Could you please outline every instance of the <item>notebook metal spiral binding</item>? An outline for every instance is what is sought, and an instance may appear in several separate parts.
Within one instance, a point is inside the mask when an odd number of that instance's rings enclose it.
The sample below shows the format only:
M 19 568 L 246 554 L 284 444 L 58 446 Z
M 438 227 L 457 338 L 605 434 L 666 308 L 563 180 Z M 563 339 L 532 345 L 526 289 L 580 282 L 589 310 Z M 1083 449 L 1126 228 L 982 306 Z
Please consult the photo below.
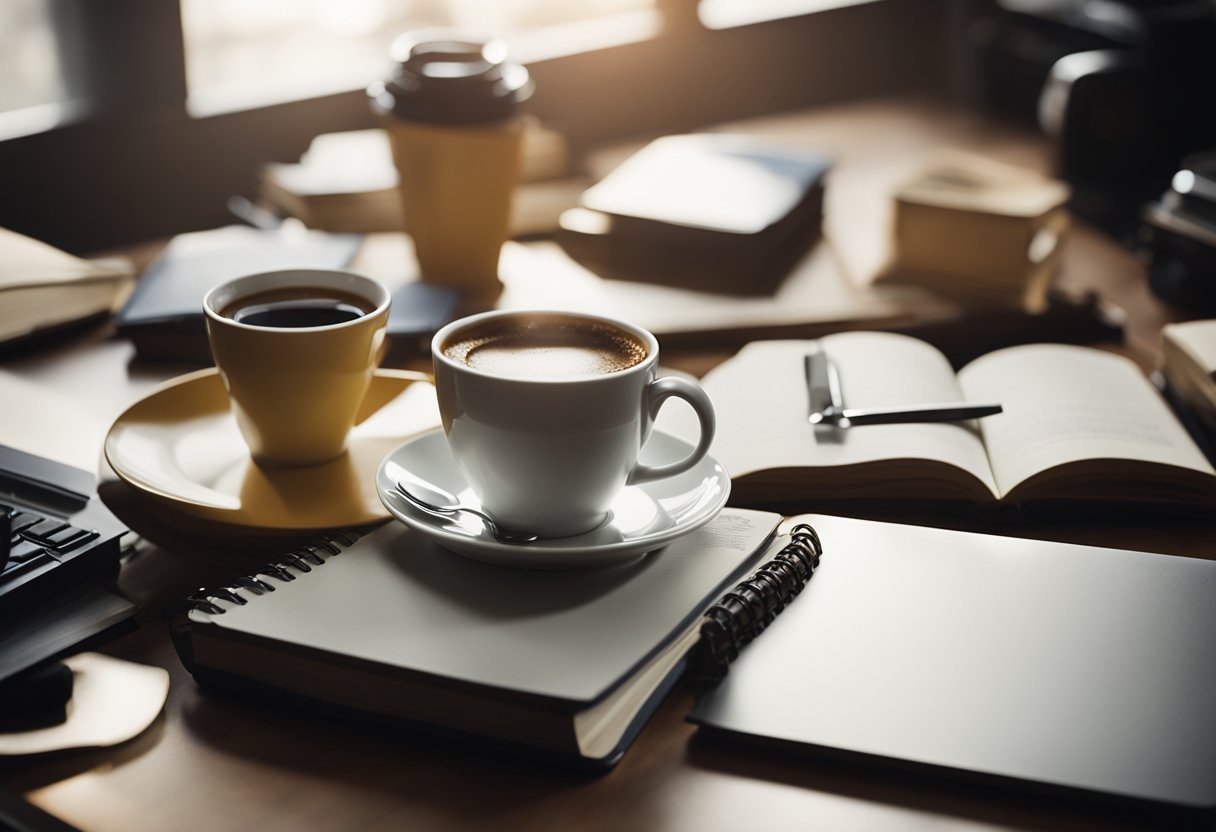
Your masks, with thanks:
M 276 591 L 275 583 L 264 578 L 273 578 L 276 583 L 294 582 L 298 575 L 311 572 L 313 568 L 324 565 L 328 559 L 340 554 L 364 534 L 356 529 L 324 534 L 304 546 L 291 550 L 263 564 L 252 574 L 238 577 L 221 586 L 200 589 L 186 597 L 166 606 L 161 617 L 169 623 L 172 641 L 187 668 L 193 671 L 193 652 L 188 635 L 189 626 L 184 617 L 194 609 L 214 616 L 226 613 L 226 608 L 215 602 L 220 601 L 239 606 L 247 605 L 249 598 L 241 592 L 257 596 Z
M 738 656 L 740 649 L 758 636 L 805 586 L 818 566 L 823 550 L 819 535 L 810 524 L 798 524 L 792 530 L 790 542 L 772 559 L 726 594 L 705 613 L 702 621 L 700 647 L 694 661 L 693 678 L 702 681 L 716 681 L 725 675 L 731 662 Z

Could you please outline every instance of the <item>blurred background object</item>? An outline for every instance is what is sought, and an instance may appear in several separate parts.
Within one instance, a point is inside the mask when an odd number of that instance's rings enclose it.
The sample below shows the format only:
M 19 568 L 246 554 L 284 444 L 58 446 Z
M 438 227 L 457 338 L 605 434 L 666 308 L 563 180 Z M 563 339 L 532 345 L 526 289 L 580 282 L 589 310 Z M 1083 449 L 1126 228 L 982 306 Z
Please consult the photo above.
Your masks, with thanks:
M 1212 145 L 1216 139 L 1216 108 L 1211 106 L 1212 81 L 1216 78 L 1216 5 L 1208 0 L 997 0 L 989 13 L 980 15 L 970 26 L 970 39 L 976 51 L 984 101 L 991 107 L 1040 126 L 1054 143 L 1056 173 L 1073 185 L 1072 210 L 1126 239 L 1135 231 L 1140 204 L 1159 193 L 1186 154 Z
M 126 300 L 134 284 L 134 270 L 126 260 L 86 261 L 20 234 L 0 228 L 0 343 L 30 338 L 61 328 L 111 314 Z
M 269 163 L 260 170 L 258 198 L 275 211 L 300 219 L 309 228 L 338 232 L 364 233 L 404 229 L 404 215 L 388 138 L 381 128 L 322 134 L 314 138 L 298 163 Z M 520 184 L 515 189 L 511 230 L 516 237 L 555 231 L 560 213 L 576 204 L 578 196 L 589 183 L 584 176 L 572 175 L 569 143 L 561 133 L 533 123 L 524 134 Z
M 1216 319 L 1205 319 L 1165 325 L 1162 334 L 1162 357 L 1159 382 L 1179 417 L 1211 461 L 1216 462 Z
M 498 267 L 500 249 L 509 237 L 513 193 L 519 180 L 524 138 L 532 119 L 521 110 L 536 88 L 526 68 L 508 57 L 506 43 L 494 35 L 459 29 L 424 29 L 405 32 L 392 42 L 388 75 L 368 86 L 369 103 L 389 138 L 403 206 L 404 230 L 411 235 L 421 276 L 427 282 L 452 287 L 471 297 L 494 298 L 502 291 Z
M 1210 150 L 1187 158 L 1160 199 L 1144 207 L 1140 238 L 1149 262 L 1149 284 L 1157 295 L 1196 315 L 1216 315 L 1216 151 Z
M 579 206 L 561 215 L 559 241 L 570 255 L 603 276 L 739 295 L 771 295 L 820 235 L 825 180 L 831 162 L 821 155 L 770 146 L 750 136 L 706 133 L 664 136 L 646 145 L 579 197 Z
M 1059 262 L 1070 221 L 1065 205 L 1070 189 L 1058 180 L 974 154 L 946 150 L 895 192 L 891 260 L 878 278 L 879 282 L 918 285 L 970 306 L 1008 306 L 1038 313 L 1046 309 L 1048 290 Z
M 363 89 L 383 73 L 390 38 L 417 26 L 473 24 L 505 38 L 511 58 L 526 65 L 537 86 L 528 110 L 547 127 L 566 135 L 575 154 L 604 143 L 692 130 L 733 119 L 877 96 L 948 94 L 959 44 L 962 0 L 877 0 L 842 5 L 838 0 L 766 3 L 766 20 L 709 28 L 697 0 L 482 0 L 357 2 L 340 7 L 320 2 L 165 2 L 161 0 L 17 0 L 0 10 L 0 89 L 24 88 L 6 99 L 0 117 L 0 167 L 5 196 L 0 201 L 0 224 L 73 252 L 94 251 L 226 224 L 229 197 L 257 195 L 259 172 L 268 162 L 295 163 L 318 135 L 375 127 Z M 744 0 L 716 1 L 715 11 L 750 5 Z

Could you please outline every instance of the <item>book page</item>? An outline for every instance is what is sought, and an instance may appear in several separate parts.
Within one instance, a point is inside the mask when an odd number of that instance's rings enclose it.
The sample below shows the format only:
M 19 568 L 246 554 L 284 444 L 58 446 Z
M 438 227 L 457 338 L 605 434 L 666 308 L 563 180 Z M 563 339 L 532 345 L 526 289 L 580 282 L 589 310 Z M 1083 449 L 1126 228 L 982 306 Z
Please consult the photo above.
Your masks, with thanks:
M 970 400 L 989 399 L 1003 403 L 1004 413 L 982 420 L 982 429 L 999 492 L 1003 496 L 1034 475 L 1054 467 L 1083 460 L 1106 459 L 1150 462 L 1213 474 L 1213 470 L 1152 386 L 1131 361 L 1118 355 L 1084 347 L 1050 344 L 1033 344 L 1001 350 L 979 358 L 960 371 L 958 381 Z
M 878 332 L 839 333 L 815 341 L 771 341 L 750 343 L 734 357 L 706 375 L 702 383 L 714 404 L 719 428 L 711 451 L 734 478 L 770 469 L 810 468 L 815 469 L 903 459 L 930 460 L 967 471 L 995 494 L 995 487 L 983 445 L 973 422 L 953 423 L 878 425 L 840 429 L 818 430 L 808 422 L 809 401 L 803 359 L 819 343 L 839 369 L 844 403 L 848 408 L 950 402 L 962 398 L 948 360 L 932 346 L 909 336 Z M 697 422 L 686 407 L 670 404 L 662 410 L 656 427 L 693 440 L 697 435 Z M 873 471 L 876 487 L 882 486 L 883 473 Z M 828 495 L 831 483 L 824 483 L 821 490 Z M 915 481 L 909 487 L 915 497 Z

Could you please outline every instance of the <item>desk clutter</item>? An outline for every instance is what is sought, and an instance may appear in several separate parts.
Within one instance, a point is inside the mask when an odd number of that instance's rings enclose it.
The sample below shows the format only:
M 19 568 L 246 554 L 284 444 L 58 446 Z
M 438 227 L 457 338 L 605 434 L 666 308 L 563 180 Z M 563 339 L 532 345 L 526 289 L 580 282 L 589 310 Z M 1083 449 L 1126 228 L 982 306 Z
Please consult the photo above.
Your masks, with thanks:
M 601 771 L 615 767 L 677 684 L 704 686 L 688 717 L 700 742 L 722 743 L 740 757 L 771 746 L 801 755 L 1067 794 L 1216 812 L 1216 606 L 1216 562 L 831 516 L 862 504 L 1017 518 L 1045 505 L 1070 514 L 1095 505 L 1111 525 L 1136 512 L 1165 523 L 1184 510 L 1209 520 L 1216 505 L 1216 470 L 1135 364 L 1109 350 L 1038 342 L 989 351 L 959 368 L 930 342 L 891 331 L 1001 307 L 1039 323 L 1068 229 L 1062 185 L 988 160 L 952 155 L 932 163 L 896 193 L 891 266 L 872 288 L 847 273 L 822 227 L 829 158 L 723 135 L 671 136 L 650 142 L 596 186 L 571 190 L 569 148 L 558 134 L 534 127 L 522 141 L 534 184 L 566 188 L 555 238 L 503 244 L 497 312 L 455 321 L 470 299 L 425 279 L 406 234 L 390 147 L 382 131 L 318 138 L 299 165 L 267 165 L 260 185 L 265 202 L 312 227 L 222 228 L 178 236 L 152 265 L 115 322 L 142 358 L 210 359 L 203 297 L 257 271 L 261 289 L 207 307 L 231 332 L 274 330 L 266 341 L 242 341 L 210 367 L 144 390 L 114 418 L 101 449 L 110 487 L 139 495 L 131 516 L 80 515 L 56 504 L 29 524 L 32 497 L 4 513 L 13 547 L 0 585 L 36 544 L 49 559 L 87 538 L 106 543 L 100 561 L 117 573 L 120 535 L 158 520 L 166 549 L 198 530 L 237 537 L 260 558 L 168 605 L 166 626 L 181 663 L 199 684 L 203 709 L 212 690 L 248 696 L 493 743 L 504 751 Z M 342 368 L 366 374 L 366 392 L 338 396 L 320 372 L 297 387 L 317 402 L 360 400 L 340 452 L 300 460 L 254 455 L 267 434 L 295 429 L 310 401 L 274 412 L 281 366 L 252 384 L 274 418 L 255 419 L 233 388 L 233 367 L 303 355 L 302 339 L 383 313 L 381 300 L 325 326 L 248 324 L 234 310 L 302 301 L 263 293 L 293 288 L 292 269 L 318 274 L 325 289 L 367 274 L 392 294 L 387 323 Z M 139 611 L 105 580 L 69 616 L 53 608 L 31 620 L 41 639 L 0 637 L 1 680 L 114 635 Z M 0 754 L 118 743 L 148 726 L 164 704 L 168 675 L 129 668 L 138 702 L 110 735 L 0 733 Z M 1207 418 L 1215 405 L 1209 326 L 1167 327 L 1164 372 L 1174 396 Z M 657 336 L 745 345 L 700 381 L 659 370 Z M 97 712 L 82 697 L 115 660 L 82 653 L 68 658 L 81 713 Z M 432 349 L 433 375 L 378 367 L 385 346 Z M 401 495 L 411 477 L 452 502 L 421 508 Z M 604 468 L 610 500 L 579 500 Z M 581 339 L 536 342 L 544 325 L 568 335 L 573 321 Z M 78 716 L 64 699 L 64 724 L 31 729 L 65 733 Z M 322 369 L 333 350 L 313 350 L 309 369 Z M 307 534 L 312 544 L 279 548 L 278 539 Z M 617 340 L 587 340 L 590 321 Z M 513 321 L 507 336 L 484 321 Z M 659 406 L 676 394 L 692 408 Z M 516 214 L 516 235 L 535 231 Z
M 1216 713 L 1207 694 L 1216 682 L 1215 562 L 811 515 L 785 521 L 786 532 L 769 542 L 779 515 L 727 508 L 708 526 L 640 560 L 604 569 L 535 573 L 506 570 L 446 555 L 428 540 L 391 524 L 362 537 L 338 533 L 272 561 L 256 573 L 185 598 L 172 626 L 182 660 L 202 684 L 396 717 L 520 746 L 553 758 L 601 768 L 616 764 L 681 673 L 690 666 L 717 680 L 688 717 L 705 733 L 824 755 L 913 764 L 933 772 L 1209 809 L 1216 806 Z M 766 564 L 722 597 L 722 588 L 759 562 Z
M 797 500 L 828 506 L 832 498 L 942 500 L 955 503 L 1079 499 L 1121 507 L 1141 502 L 1216 504 L 1216 475 L 1134 365 L 1111 353 L 1067 345 L 1028 345 L 998 351 L 955 373 L 944 356 L 922 341 L 891 333 L 853 332 L 807 341 L 756 342 L 704 378 L 719 416 L 720 489 L 630 486 L 608 522 L 586 535 L 518 543 L 495 541 L 477 516 L 418 514 L 392 491 L 402 476 L 432 482 L 477 508 L 477 490 L 463 480 L 441 431 L 432 387 L 415 378 L 387 404 L 422 431 L 386 453 L 375 475 L 374 493 L 394 522 L 376 527 L 372 517 L 299 548 L 266 551 L 266 563 L 172 604 L 170 629 L 181 660 L 204 690 L 300 704 L 307 711 L 371 715 L 426 732 L 449 732 L 552 763 L 604 770 L 617 765 L 679 680 L 697 678 L 707 689 L 688 717 L 706 743 L 725 742 L 735 755 L 770 746 L 819 758 L 915 768 L 938 779 L 974 778 L 1011 790 L 1048 789 L 1083 800 L 1114 799 L 1200 811 L 1216 809 L 1216 712 L 1206 694 L 1216 679 L 1211 643 L 1216 636 L 1216 562 L 816 515 L 791 516 L 725 505 L 734 478 L 733 501 L 757 504 Z M 814 424 L 805 357 L 830 355 L 844 409 L 940 402 L 999 401 L 1003 410 L 974 423 Z M 107 448 L 121 478 L 148 466 L 121 461 L 125 430 L 152 431 L 183 408 L 156 401 L 194 383 L 212 385 L 208 419 L 230 422 L 213 370 L 158 390 L 118 420 Z M 642 460 L 652 466 L 687 452 L 698 432 L 674 409 L 660 417 Z M 300 528 L 333 525 L 302 516 L 279 521 Z M 225 516 L 217 505 L 203 508 L 200 517 Z

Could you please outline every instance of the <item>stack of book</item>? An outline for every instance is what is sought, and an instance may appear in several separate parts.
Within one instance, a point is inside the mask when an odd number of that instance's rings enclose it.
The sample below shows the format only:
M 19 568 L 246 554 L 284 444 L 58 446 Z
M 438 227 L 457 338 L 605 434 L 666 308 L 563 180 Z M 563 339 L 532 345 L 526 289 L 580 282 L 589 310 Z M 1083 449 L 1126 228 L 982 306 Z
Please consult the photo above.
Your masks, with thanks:
M 271 163 L 262 168 L 259 181 L 260 199 L 275 211 L 300 220 L 310 228 L 334 232 L 401 231 L 405 226 L 397 174 L 387 136 L 380 128 L 318 135 L 298 163 Z M 559 214 L 573 205 L 587 184 L 586 179 L 571 174 L 570 150 L 563 134 L 535 125 L 525 133 L 521 177 L 513 206 L 512 235 L 519 236 L 544 233 L 555 228 Z
M 943 296 L 973 306 L 1005 305 L 1040 311 L 1046 307 L 1049 284 L 1059 262 L 1070 221 L 1065 206 L 1070 192 L 1065 184 L 1029 171 L 970 154 L 945 152 L 902 186 L 894 196 L 893 251 L 890 261 L 877 280 L 923 286 Z
M 1216 320 L 1200 320 L 1166 325 L 1163 330 L 1163 360 L 1161 369 L 1167 383 L 1169 392 L 1178 406 L 1191 421 L 1193 429 L 1200 432 L 1200 438 L 1208 441 L 1208 449 L 1216 445 Z

